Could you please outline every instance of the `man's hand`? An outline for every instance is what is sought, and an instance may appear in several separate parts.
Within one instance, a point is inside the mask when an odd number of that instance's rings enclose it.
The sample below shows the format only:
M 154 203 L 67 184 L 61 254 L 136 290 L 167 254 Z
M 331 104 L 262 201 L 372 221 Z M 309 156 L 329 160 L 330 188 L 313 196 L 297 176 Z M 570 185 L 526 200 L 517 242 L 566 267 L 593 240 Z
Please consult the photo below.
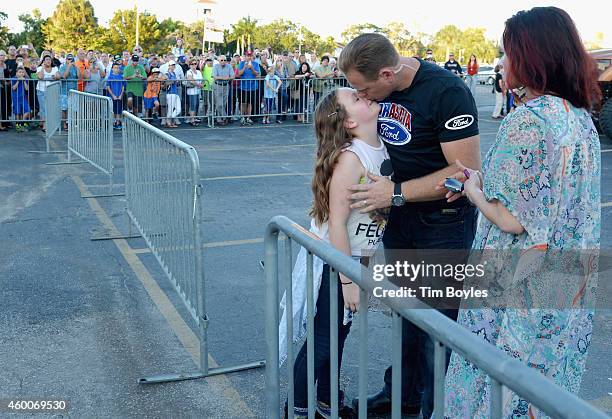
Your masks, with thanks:
M 465 167 L 458 158 L 455 162 L 455 164 L 460 170 L 448 177 L 458 180 L 464 184 L 464 193 L 457 193 L 450 191 L 447 192 L 445 196 L 448 203 L 455 201 L 463 196 L 467 196 L 469 191 L 480 190 L 482 187 L 482 175 L 479 171 Z M 442 190 L 446 189 L 444 185 L 446 178 L 440 180 L 435 190 Z M 470 174 L 469 178 L 465 175 L 469 173 Z
M 359 184 L 350 186 L 348 189 L 354 192 L 347 197 L 354 203 L 349 207 L 352 209 L 357 209 L 362 213 L 367 213 L 382 208 L 390 207 L 394 188 L 394 184 L 387 177 L 377 176 L 368 172 L 367 175 L 371 182 L 367 184 Z

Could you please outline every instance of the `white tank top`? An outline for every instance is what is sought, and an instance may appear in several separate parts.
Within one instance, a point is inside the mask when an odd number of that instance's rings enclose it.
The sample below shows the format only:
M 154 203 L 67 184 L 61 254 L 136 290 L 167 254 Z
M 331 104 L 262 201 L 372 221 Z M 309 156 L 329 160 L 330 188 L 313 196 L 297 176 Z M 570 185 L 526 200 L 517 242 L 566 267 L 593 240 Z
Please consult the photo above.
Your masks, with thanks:
M 369 215 L 360 213 L 359 210 L 352 210 L 347 221 L 347 229 L 352 256 L 361 256 L 364 249 L 368 250 L 376 248 L 381 240 L 384 229 L 384 222 L 378 223 L 372 220 Z M 361 140 L 357 139 L 353 139 L 351 145 L 344 150 L 352 152 L 356 154 L 362 164 L 368 172 L 380 176 L 380 168 L 383 161 L 389 158 L 387 151 L 381 140 L 378 147 L 373 147 Z M 321 239 L 329 242 L 328 226 L 326 222 L 319 230 Z M 370 179 L 362 177 L 359 183 L 370 183 Z

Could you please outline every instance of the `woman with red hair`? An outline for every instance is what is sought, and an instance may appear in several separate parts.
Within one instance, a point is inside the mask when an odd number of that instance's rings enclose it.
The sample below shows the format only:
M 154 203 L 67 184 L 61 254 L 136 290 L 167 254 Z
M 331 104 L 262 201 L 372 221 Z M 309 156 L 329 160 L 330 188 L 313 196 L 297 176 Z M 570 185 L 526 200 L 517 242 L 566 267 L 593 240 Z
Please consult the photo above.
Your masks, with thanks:
M 517 13 L 506 21 L 503 40 L 506 83 L 520 105 L 502 123 L 496 138 L 483 163 L 483 173 L 463 167 L 454 177 L 464 182 L 463 194 L 480 209 L 481 215 L 473 247 L 473 255 L 487 254 L 486 263 L 497 292 L 509 298 L 491 305 L 467 308 L 463 302 L 457 322 L 486 341 L 544 375 L 564 389 L 575 394 L 579 392 L 591 338 L 593 311 L 590 302 L 594 294 L 596 274 L 590 264 L 580 265 L 581 256 L 599 249 L 601 221 L 600 178 L 601 174 L 599 137 L 588 112 L 599 96 L 595 64 L 585 51 L 573 21 L 565 11 L 554 7 L 538 7 Z M 470 362 L 453 352 L 446 377 L 445 417 L 454 418 L 490 418 L 491 380 Z M 502 417 L 542 417 L 546 415 L 528 401 L 504 387 Z M 559 255 L 577 261 L 578 272 L 567 271 L 557 265 Z M 448 192 L 449 200 L 457 199 L 460 195 Z

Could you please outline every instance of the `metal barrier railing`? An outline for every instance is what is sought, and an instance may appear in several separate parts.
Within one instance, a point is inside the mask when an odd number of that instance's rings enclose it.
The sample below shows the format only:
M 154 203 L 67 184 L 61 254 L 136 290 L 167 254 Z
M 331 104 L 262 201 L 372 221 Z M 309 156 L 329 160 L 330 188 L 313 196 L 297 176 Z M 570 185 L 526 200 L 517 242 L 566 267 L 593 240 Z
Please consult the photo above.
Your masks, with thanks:
M 45 151 L 36 150 L 28 152 L 30 153 L 42 154 L 65 153 L 65 151 L 52 151 L 50 142 L 53 135 L 61 129 L 61 109 L 60 104 L 61 84 L 58 80 L 54 82 L 46 82 L 46 88 L 43 94 L 44 96 L 44 103 L 41 105 L 44 106 L 44 118 L 42 122 L 45 124 Z
M 320 79 L 314 77 L 308 78 L 280 78 L 281 83 L 277 93 L 272 92 L 266 85 L 266 79 L 261 77 L 253 79 L 234 79 L 226 85 L 214 85 L 212 90 L 228 89 L 227 104 L 217 104 L 220 95 L 214 95 L 214 107 L 215 111 L 213 122 L 221 116 L 238 120 L 243 123 L 246 118 L 272 118 L 276 119 L 295 118 L 302 122 L 309 122 L 318 102 L 326 93 L 339 87 L 345 87 L 349 85 L 345 77 Z
M 513 359 L 439 312 L 414 299 L 385 298 L 377 298 L 393 311 L 392 332 L 392 417 L 400 419 L 401 415 L 401 350 L 402 318 L 408 320 L 433 338 L 435 351 L 434 358 L 434 418 L 444 418 L 445 346 L 461 355 L 490 377 L 492 390 L 490 411 L 492 418 L 502 418 L 502 385 L 532 403 L 546 414 L 556 418 L 609 418 L 605 414 L 578 397 L 557 386 L 553 381 L 517 360 Z M 366 392 L 367 374 L 367 314 L 368 294 L 373 295 L 374 286 L 382 286 L 388 289 L 398 289 L 386 279 L 375 283 L 364 280 L 360 263 L 338 251 L 286 217 L 276 215 L 267 225 L 265 236 L 265 293 L 266 373 L 265 395 L 266 401 L 266 417 L 275 418 L 281 414 L 280 393 L 279 340 L 278 334 L 279 312 L 278 235 L 283 232 L 287 237 L 284 267 L 286 278 L 286 313 L 292 313 L 292 258 L 291 245 L 293 240 L 308 251 L 306 270 L 308 319 L 307 328 L 308 397 L 308 413 L 310 419 L 314 418 L 315 404 L 314 361 L 314 346 L 313 255 L 317 256 L 330 266 L 330 284 L 338 280 L 339 271 L 360 286 L 360 303 L 359 332 L 360 349 L 359 354 L 359 418 L 364 419 L 367 415 Z M 338 321 L 337 316 L 338 302 L 337 287 L 330 285 L 330 382 L 338 383 Z M 292 334 L 292 315 L 287 315 L 288 410 L 288 417 L 293 419 Z M 333 383 L 331 389 L 331 418 L 338 418 L 338 388 Z
M 0 122 L 9 122 L 21 127 L 21 124 L 40 123 L 43 119 L 39 115 L 40 106 L 38 100 L 37 92 L 36 88 L 39 80 L 26 76 L 23 78 L 0 78 Z
M 79 164 L 88 163 L 107 175 L 109 179 L 108 193 L 82 196 L 84 198 L 123 196 L 123 193 L 113 193 L 113 117 L 112 101 L 108 97 L 70 90 L 67 97 L 68 105 L 68 133 L 67 160 L 45 164 L 50 165 Z M 76 155 L 82 160 L 72 161 L 72 154 Z
M 193 379 L 265 366 L 263 360 L 231 367 L 209 369 L 208 362 L 207 328 L 209 320 L 206 313 L 204 272 L 202 259 L 201 220 L 201 189 L 198 156 L 194 148 L 124 111 L 123 115 L 124 121 L 123 140 L 127 212 L 131 221 L 136 226 L 199 328 L 200 352 L 200 371 L 196 373 L 162 375 L 140 379 L 140 383 L 155 383 Z
M 60 130 L 61 126 L 60 92 L 61 86 L 60 82 L 53 82 L 47 84 L 45 92 L 45 127 L 46 131 L 45 135 L 46 147 L 46 152 L 50 153 L 50 141 L 54 134 Z
M 122 196 L 123 194 L 113 194 L 113 111 L 111 98 L 75 90 L 70 90 L 68 94 L 68 147 L 67 164 L 72 163 L 71 157 L 72 153 L 109 176 L 109 190 L 107 194 L 102 194 L 83 196 L 87 198 L 113 196 Z
M 202 87 L 195 90 L 191 80 L 184 79 L 172 80 L 177 86 L 180 112 L 168 119 L 168 81 L 161 81 L 162 87 L 158 96 L 159 107 L 157 113 L 161 125 L 167 125 L 169 120 L 188 123 L 196 119 L 208 126 L 212 127 L 223 119 L 239 123 L 244 118 L 255 118 L 260 120 L 264 117 L 278 119 L 294 118 L 301 122 L 310 122 L 316 103 L 328 92 L 336 88 L 349 86 L 345 77 L 327 78 L 281 78 L 282 83 L 278 93 L 266 98 L 265 79 L 261 77 L 254 79 L 231 79 L 227 83 L 202 81 Z M 0 100 L 0 122 L 21 123 L 37 123 L 45 120 L 39 116 L 39 106 L 36 91 L 36 84 L 40 81 L 35 79 L 26 79 L 29 88 L 27 94 L 15 100 L 22 104 L 28 103 L 29 113 L 26 118 L 19 119 L 13 111 L 13 100 L 10 93 L 4 95 Z M 121 98 L 121 107 L 144 120 L 152 121 L 155 109 L 146 103 L 144 96 L 137 96 L 129 100 L 125 91 Z M 66 95 L 67 89 L 75 89 L 79 80 L 88 89 L 88 79 L 61 79 L 61 95 Z M 108 85 L 106 79 L 94 80 L 96 93 L 90 93 L 110 97 L 107 90 Z M 18 79 L 5 79 L 6 86 Z M 148 81 L 142 80 L 143 91 L 146 89 Z M 125 82 L 129 80 L 118 80 Z

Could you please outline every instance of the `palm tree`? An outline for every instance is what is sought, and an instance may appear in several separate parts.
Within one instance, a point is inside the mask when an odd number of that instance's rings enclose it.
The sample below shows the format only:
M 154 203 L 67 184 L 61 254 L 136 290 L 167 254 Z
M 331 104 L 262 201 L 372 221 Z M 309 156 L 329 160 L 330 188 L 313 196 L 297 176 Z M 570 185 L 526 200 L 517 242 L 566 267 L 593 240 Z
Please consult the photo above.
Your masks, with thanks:
M 244 36 L 245 41 L 250 36 L 252 39 L 257 27 L 257 20 L 253 19 L 249 16 L 241 18 L 237 23 L 231 25 L 231 30 L 228 35 L 226 42 L 234 41 Z

